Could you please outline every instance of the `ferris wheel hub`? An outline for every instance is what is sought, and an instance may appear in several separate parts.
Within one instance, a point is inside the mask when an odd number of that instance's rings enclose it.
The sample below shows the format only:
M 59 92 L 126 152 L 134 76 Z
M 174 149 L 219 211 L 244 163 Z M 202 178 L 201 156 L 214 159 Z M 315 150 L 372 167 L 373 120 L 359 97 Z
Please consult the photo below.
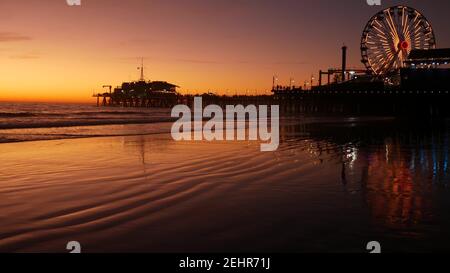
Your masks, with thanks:
M 407 41 L 403 41 L 399 43 L 398 48 L 402 50 L 406 50 L 409 49 L 409 43 Z

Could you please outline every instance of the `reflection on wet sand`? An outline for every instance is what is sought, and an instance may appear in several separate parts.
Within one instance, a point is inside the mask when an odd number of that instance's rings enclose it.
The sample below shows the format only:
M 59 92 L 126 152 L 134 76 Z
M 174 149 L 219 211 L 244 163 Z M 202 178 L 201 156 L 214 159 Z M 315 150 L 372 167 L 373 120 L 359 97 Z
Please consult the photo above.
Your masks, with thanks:
M 418 236 L 415 227 L 424 224 L 433 222 L 436 211 L 434 193 L 440 191 L 448 194 L 447 189 L 450 179 L 448 167 L 449 149 L 449 130 L 446 122 L 418 126 L 410 125 L 397 121 L 391 121 L 387 124 L 349 124 L 339 127 L 334 124 L 325 124 L 297 125 L 285 127 L 285 135 L 291 134 L 295 136 L 296 132 L 314 140 L 310 146 L 311 152 L 320 158 L 324 153 L 331 153 L 336 161 L 341 161 L 342 167 L 341 181 L 345 187 L 349 184 L 361 186 L 361 193 L 370 211 L 371 220 L 373 225 L 388 229 L 396 229 L 408 236 Z

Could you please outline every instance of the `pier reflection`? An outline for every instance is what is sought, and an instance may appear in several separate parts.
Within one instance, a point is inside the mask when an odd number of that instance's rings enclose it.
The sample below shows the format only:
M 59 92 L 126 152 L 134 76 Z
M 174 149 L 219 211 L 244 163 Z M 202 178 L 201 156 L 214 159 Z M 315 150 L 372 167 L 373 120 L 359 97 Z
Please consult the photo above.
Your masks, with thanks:
M 321 123 L 316 121 L 310 123 L 292 124 L 287 120 L 282 128 L 282 138 L 285 143 L 294 143 L 296 139 L 308 142 L 308 152 L 318 158 L 320 162 L 331 162 L 341 167 L 341 179 L 344 189 L 350 193 L 360 193 L 364 203 L 368 208 L 373 225 L 385 228 L 403 230 L 414 236 L 412 227 L 432 221 L 436 213 L 433 207 L 439 199 L 434 197 L 443 189 L 447 188 L 450 181 L 449 166 L 449 125 L 445 122 L 413 124 L 403 121 L 386 120 L 382 121 L 367 121 L 347 119 L 339 124 L 323 119 Z

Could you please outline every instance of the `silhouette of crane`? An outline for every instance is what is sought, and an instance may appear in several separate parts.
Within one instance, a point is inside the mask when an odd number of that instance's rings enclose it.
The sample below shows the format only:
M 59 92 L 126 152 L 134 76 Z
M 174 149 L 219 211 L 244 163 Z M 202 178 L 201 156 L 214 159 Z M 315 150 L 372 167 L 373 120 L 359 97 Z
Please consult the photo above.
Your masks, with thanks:
M 113 93 L 112 92 L 112 86 L 110 85 L 103 85 L 103 88 L 109 88 L 109 94 Z

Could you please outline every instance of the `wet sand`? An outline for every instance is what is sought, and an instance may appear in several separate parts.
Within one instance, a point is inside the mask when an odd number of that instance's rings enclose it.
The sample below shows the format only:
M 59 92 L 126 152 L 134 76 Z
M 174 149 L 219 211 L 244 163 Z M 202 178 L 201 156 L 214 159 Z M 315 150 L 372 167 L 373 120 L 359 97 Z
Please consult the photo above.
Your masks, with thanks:
M 287 211 L 275 211 L 281 204 L 290 212 L 307 209 L 299 207 L 299 201 L 304 204 L 315 199 L 308 184 L 315 182 L 314 176 L 325 172 L 340 172 L 332 169 L 319 171 L 309 156 L 287 151 L 268 155 L 260 152 L 258 143 L 176 143 L 169 140 L 167 135 L 146 137 L 126 137 L 34 142 L 3 145 L 1 156 L 2 168 L 0 194 L 1 219 L 0 251 L 64 251 L 66 241 L 75 240 L 82 242 L 84 251 L 211 251 L 256 249 L 278 243 L 282 248 L 282 242 L 287 239 L 279 228 L 280 223 L 288 224 L 299 219 L 283 216 Z M 339 191 L 341 185 L 335 180 L 335 190 Z M 299 171 L 304 174 L 300 180 L 296 175 Z M 279 238 L 275 239 L 272 232 L 279 233 Z
M 381 240 L 390 251 L 419 251 L 433 249 L 446 249 L 445 239 L 449 232 L 442 232 L 448 225 L 448 190 L 440 184 L 448 183 L 447 168 L 438 182 L 431 179 L 432 163 L 428 169 L 417 157 L 417 169 L 411 169 L 410 147 L 405 148 L 394 141 L 370 144 L 365 149 L 358 145 L 358 141 L 340 143 L 336 140 L 312 138 L 311 133 L 297 132 L 299 128 L 284 128 L 281 148 L 275 153 L 262 153 L 258 142 L 174 142 L 167 134 L 58 140 L 0 144 L 0 252 L 66 252 L 65 247 L 68 241 L 80 241 L 83 252 L 365 252 L 366 242 L 373 240 Z M 444 156 L 449 152 L 444 151 L 439 157 L 439 168 L 445 168 Z M 427 160 L 433 157 L 427 144 Z

